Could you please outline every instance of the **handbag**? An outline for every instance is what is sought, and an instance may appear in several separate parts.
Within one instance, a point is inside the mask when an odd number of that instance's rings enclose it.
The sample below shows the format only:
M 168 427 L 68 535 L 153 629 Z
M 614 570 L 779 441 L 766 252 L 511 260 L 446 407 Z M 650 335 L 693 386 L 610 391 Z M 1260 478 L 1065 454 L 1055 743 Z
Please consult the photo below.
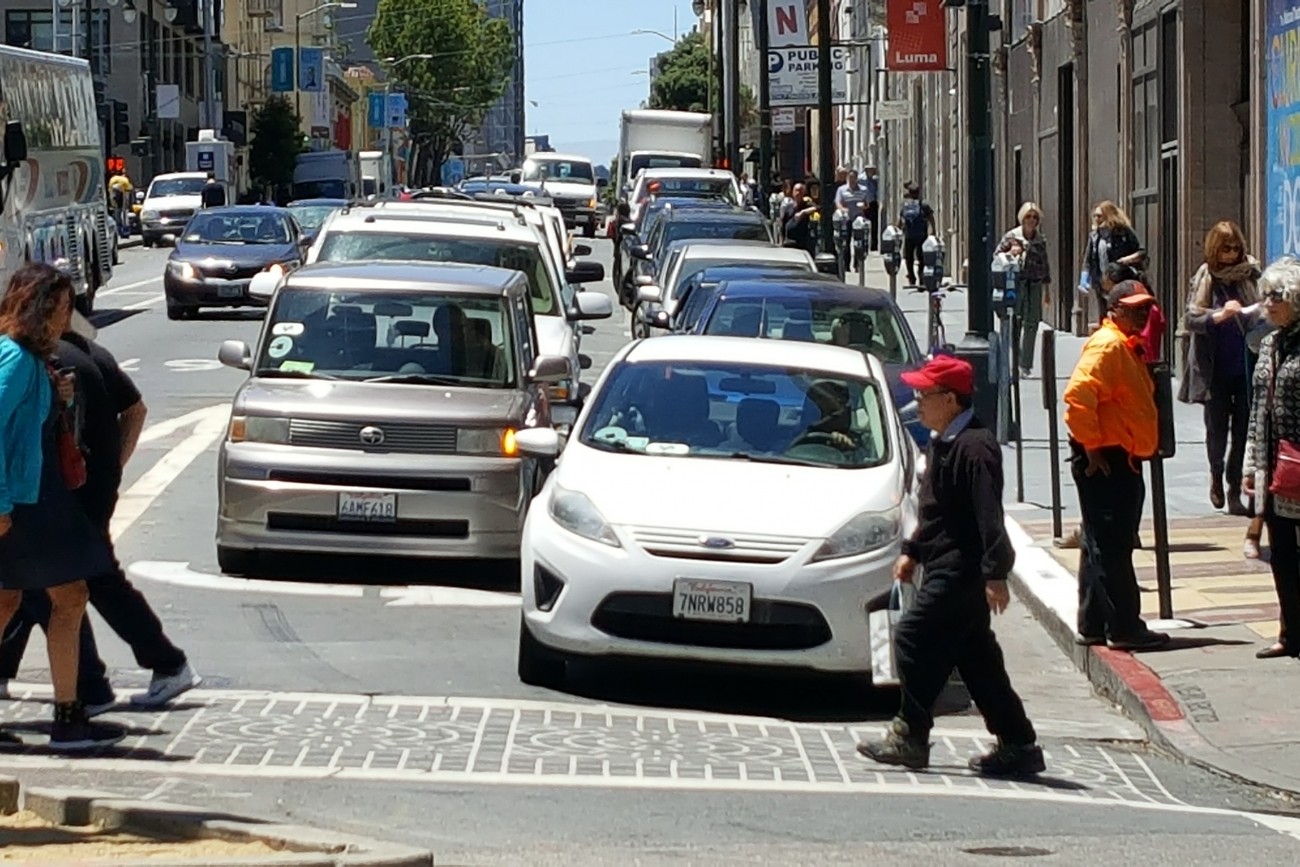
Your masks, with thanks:
M 868 620 L 872 670 L 872 686 L 896 686 L 900 684 L 895 643 L 895 635 L 898 623 L 905 609 L 904 586 L 902 582 L 894 581 L 886 607 L 869 613 Z
M 69 413 L 65 410 L 61 410 L 57 430 L 57 450 L 60 470 L 64 483 L 68 490 L 78 490 L 87 483 L 87 465 L 74 428 L 68 417 Z
M 1290 440 L 1278 438 L 1276 453 L 1272 457 L 1269 493 L 1290 500 L 1300 500 L 1300 446 Z M 1279 370 L 1286 359 L 1281 353 L 1280 341 L 1275 347 L 1267 399 L 1266 426 L 1266 443 L 1272 444 L 1272 427 L 1276 384 Z

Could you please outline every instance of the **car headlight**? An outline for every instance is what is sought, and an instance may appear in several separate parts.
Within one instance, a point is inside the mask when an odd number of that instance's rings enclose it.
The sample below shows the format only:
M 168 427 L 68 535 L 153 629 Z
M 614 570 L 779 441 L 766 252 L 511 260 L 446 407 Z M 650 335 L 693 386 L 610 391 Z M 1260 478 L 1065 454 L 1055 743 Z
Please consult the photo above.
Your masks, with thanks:
M 185 262 L 169 262 L 168 266 L 174 274 L 183 280 L 193 280 L 197 279 L 198 275 L 196 270 L 191 263 Z
M 515 440 L 515 430 L 510 428 L 503 429 L 461 429 L 457 430 L 457 452 L 465 454 L 470 454 L 513 457 L 518 456 L 518 449 Z
M 597 208 L 597 197 L 592 197 L 588 203 L 588 208 L 593 209 L 593 210 Z
M 285 444 L 289 443 L 290 419 L 282 418 L 232 416 L 229 431 L 229 442 L 251 442 Z
M 157 210 L 144 210 L 140 213 L 142 219 L 151 221 L 159 218 L 160 214 Z
M 621 547 L 621 543 L 604 518 L 585 494 L 555 486 L 548 507 L 550 516 L 562 527 L 579 536 L 614 547 Z
M 851 519 L 825 541 L 812 558 L 813 562 L 859 555 L 877 550 L 893 543 L 899 537 L 901 516 L 900 509 L 896 507 L 883 512 L 864 512 Z

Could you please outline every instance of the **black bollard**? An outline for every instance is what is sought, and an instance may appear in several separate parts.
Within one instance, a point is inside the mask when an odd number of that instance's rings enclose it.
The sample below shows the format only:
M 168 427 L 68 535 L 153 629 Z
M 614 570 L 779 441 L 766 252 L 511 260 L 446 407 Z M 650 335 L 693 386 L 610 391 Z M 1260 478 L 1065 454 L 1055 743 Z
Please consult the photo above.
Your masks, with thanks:
M 1062 518 L 1060 465 L 1060 445 L 1057 406 L 1056 349 L 1056 329 L 1049 328 L 1042 333 L 1041 366 L 1043 406 L 1048 415 L 1049 460 L 1051 487 L 1051 500 L 1053 531 L 1053 538 L 1059 540 L 1063 535 Z

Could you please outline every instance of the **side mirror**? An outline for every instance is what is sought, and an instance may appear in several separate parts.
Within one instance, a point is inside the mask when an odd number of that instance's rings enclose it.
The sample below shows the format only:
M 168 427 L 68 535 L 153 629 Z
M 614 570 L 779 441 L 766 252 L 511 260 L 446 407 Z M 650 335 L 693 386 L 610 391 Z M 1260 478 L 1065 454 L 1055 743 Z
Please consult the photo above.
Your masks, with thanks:
M 575 244 L 572 255 L 576 257 L 590 256 L 593 251 L 591 247 L 585 244 Z
M 647 261 L 651 258 L 649 246 L 645 244 L 640 244 L 631 248 L 630 253 L 632 257 L 641 260 Z
M 540 427 L 538 428 L 527 428 L 516 432 L 515 437 L 516 446 L 521 453 L 530 457 L 551 458 L 558 456 L 560 449 L 560 434 L 552 427 Z
M 609 185 L 608 179 L 598 178 L 596 182 L 597 189 L 606 189 Z
M 244 342 L 239 340 L 226 340 L 219 346 L 218 359 L 224 366 L 244 370 L 251 370 L 251 348 Z
M 512 171 L 509 176 L 511 184 L 517 184 L 521 183 L 522 179 L 522 171 Z
M 633 235 L 636 231 L 636 227 L 634 223 L 630 222 L 625 222 L 619 226 L 619 231 L 622 236 L 628 236 Z
M 635 285 L 639 287 L 656 285 L 655 278 L 648 275 L 640 275 L 635 278 Z
M 539 356 L 527 376 L 530 382 L 551 384 L 560 383 L 572 377 L 569 360 L 560 356 Z
M 24 130 L 20 121 L 12 120 L 6 123 L 3 139 L 3 163 L 7 166 L 11 167 L 28 159 L 28 145 Z
M 311 232 L 309 233 L 303 233 L 299 239 L 299 246 L 306 251 L 314 242 L 316 238 L 316 232 Z
M 613 313 L 613 302 L 606 294 L 593 292 L 594 293 L 582 293 L 575 296 L 572 311 L 571 318 L 577 320 L 589 320 L 610 318 Z
M 641 323 L 650 328 L 664 330 L 669 329 L 671 324 L 667 313 L 655 303 L 642 307 L 641 318 Z
M 662 289 L 658 286 L 654 285 L 641 285 L 638 290 L 637 297 L 638 301 L 642 304 L 657 304 L 661 303 L 663 295 Z
M 278 287 L 282 278 L 281 274 L 270 271 L 263 271 L 253 277 L 249 286 L 249 294 L 253 297 L 265 299 L 270 299 Z
M 576 284 L 598 282 L 605 278 L 605 272 L 604 267 L 601 263 L 589 261 L 578 261 L 570 268 L 566 270 L 566 278 L 567 282 Z

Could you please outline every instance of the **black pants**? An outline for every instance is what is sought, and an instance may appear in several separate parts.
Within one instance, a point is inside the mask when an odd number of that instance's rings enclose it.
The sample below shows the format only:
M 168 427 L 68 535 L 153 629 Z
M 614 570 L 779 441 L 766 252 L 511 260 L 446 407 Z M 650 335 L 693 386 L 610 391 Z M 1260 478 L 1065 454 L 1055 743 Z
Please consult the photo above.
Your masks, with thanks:
M 1297 535 L 1300 530 L 1300 521 L 1274 515 L 1270 509 L 1265 519 L 1269 530 L 1271 558 L 1270 563 L 1279 603 L 1279 625 L 1278 642 L 1296 654 L 1300 654 L 1300 540 Z
M 879 214 L 880 210 L 878 201 L 874 202 L 869 202 L 866 206 L 866 216 L 870 222 L 869 235 L 869 250 L 873 252 L 878 251 L 879 247 L 880 228 L 879 223 Z
M 186 654 L 171 643 L 165 634 L 161 623 L 143 595 L 131 583 L 114 556 L 114 571 L 88 579 L 89 601 L 119 637 L 130 646 L 140 668 L 166 675 L 175 673 L 187 663 Z M 37 625 L 44 629 L 48 626 L 50 609 L 47 595 L 43 592 L 25 592 L 21 611 L 13 620 L 0 646 L 0 679 L 15 677 L 18 670 L 31 632 Z M 103 695 L 107 684 L 106 669 L 99 656 L 88 618 L 83 621 L 79 677 L 79 697 L 88 703 L 96 703 L 97 697 Z
M 1107 448 L 1102 451 L 1110 466 L 1109 476 L 1099 472 L 1089 478 L 1086 474 L 1087 458 L 1081 445 L 1071 440 L 1071 470 L 1078 491 L 1082 516 L 1082 532 L 1080 544 L 1078 630 L 1084 636 L 1123 639 L 1142 635 L 1147 628 L 1141 618 L 1140 594 L 1133 562 L 1134 543 L 1145 495 L 1142 473 L 1130 466 L 1128 454 L 1121 448 Z
M 1230 490 L 1240 492 L 1242 473 L 1249 423 L 1250 401 L 1250 380 L 1244 375 L 1214 381 L 1210 389 L 1208 401 L 1204 404 L 1204 417 L 1206 429 L 1206 444 L 1212 478 L 1221 481 L 1225 479 Z
M 931 577 L 918 588 L 915 601 L 901 617 L 894 637 L 901 685 L 900 719 L 908 726 L 908 738 L 925 741 L 934 725 L 933 708 L 955 667 L 991 733 L 1008 744 L 1029 745 L 1037 739 L 1022 702 L 1010 682 L 1001 648 L 991 627 L 991 616 L 981 582 Z
M 902 255 L 907 271 L 909 283 L 914 286 L 918 284 L 917 276 L 921 271 L 922 255 L 921 250 L 924 239 L 916 240 L 904 239 Z

